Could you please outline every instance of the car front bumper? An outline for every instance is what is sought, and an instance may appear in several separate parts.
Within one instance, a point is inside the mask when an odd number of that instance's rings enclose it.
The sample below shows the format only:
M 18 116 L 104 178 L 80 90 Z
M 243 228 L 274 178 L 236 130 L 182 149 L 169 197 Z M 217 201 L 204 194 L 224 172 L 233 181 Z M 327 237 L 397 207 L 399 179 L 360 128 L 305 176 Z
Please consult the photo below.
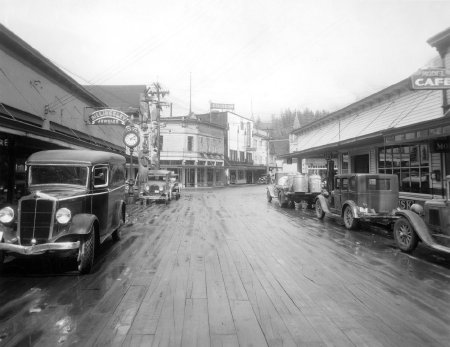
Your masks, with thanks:
M 24 246 L 15 244 L 5 243 L 4 242 L 0 243 L 0 251 L 2 251 L 24 255 L 35 255 L 42 254 L 48 251 L 63 251 L 70 250 L 79 249 L 80 245 L 79 241 L 74 242 L 64 242 L 48 243 L 29 246 Z

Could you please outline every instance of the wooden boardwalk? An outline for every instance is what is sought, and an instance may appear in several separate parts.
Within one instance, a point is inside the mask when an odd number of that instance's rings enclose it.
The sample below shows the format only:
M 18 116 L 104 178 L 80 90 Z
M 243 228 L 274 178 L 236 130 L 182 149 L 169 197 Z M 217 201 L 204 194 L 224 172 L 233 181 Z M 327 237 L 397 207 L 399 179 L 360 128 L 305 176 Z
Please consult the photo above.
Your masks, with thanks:
M 140 261 L 129 275 L 126 292 L 102 332 L 92 343 L 99 345 L 149 346 L 435 346 L 450 345 L 450 291 L 448 286 L 436 296 L 431 293 L 435 288 L 410 278 L 406 284 L 403 279 L 409 275 L 395 264 L 383 259 L 368 259 L 376 264 L 360 262 L 351 253 L 319 238 L 310 236 L 315 230 L 307 226 L 303 235 L 297 220 L 291 220 L 274 207 L 268 210 L 265 201 L 262 209 L 256 211 L 248 199 L 236 199 L 235 192 L 219 191 L 213 192 L 191 192 L 174 207 L 161 213 L 149 227 L 153 230 L 145 239 L 145 245 L 132 259 Z M 309 219 L 308 223 L 319 228 L 317 221 Z
M 23 299 L 7 300 L 17 305 L 15 318 L 0 320 L 0 345 L 72 346 L 397 346 L 450 346 L 450 258 L 442 258 L 437 264 L 403 254 L 392 247 L 392 239 L 366 231 L 349 232 L 332 220 L 321 221 L 299 211 L 281 209 L 276 202 L 266 203 L 263 186 L 195 191 L 185 191 L 181 199 L 168 205 L 134 206 L 130 209 L 130 224 L 124 227 L 122 241 L 105 247 L 97 259 L 93 273 L 87 276 L 9 277 L 2 279 L 1 295 L 15 295 L 7 288 L 19 280 L 30 287 Z M 12 308 L 5 307 L 6 312 L 13 312 Z

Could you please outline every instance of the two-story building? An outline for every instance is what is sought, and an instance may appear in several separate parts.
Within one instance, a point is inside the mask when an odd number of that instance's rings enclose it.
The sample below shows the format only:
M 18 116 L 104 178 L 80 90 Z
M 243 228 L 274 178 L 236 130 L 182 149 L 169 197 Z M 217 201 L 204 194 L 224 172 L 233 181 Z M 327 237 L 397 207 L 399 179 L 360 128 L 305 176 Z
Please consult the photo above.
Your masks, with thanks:
M 230 111 L 213 111 L 209 113 L 197 115 L 199 119 L 222 125 L 226 128 L 224 143 L 225 159 L 226 175 L 228 184 L 255 183 L 260 176 L 266 173 L 267 169 L 267 162 L 265 165 L 263 157 L 267 157 L 266 151 L 269 145 L 262 143 L 267 141 L 267 135 L 261 131 L 255 132 L 253 120 Z M 253 136 L 261 141 L 261 146 L 254 146 Z M 255 162 L 256 154 L 261 159 Z
M 194 115 L 182 117 L 169 117 L 161 118 L 160 127 L 160 168 L 174 171 L 178 176 L 181 183 L 188 187 L 209 187 L 224 186 L 226 182 L 224 162 L 224 137 L 225 127 L 205 120 L 199 119 Z
M 64 148 L 105 150 L 124 154 L 125 150 L 122 140 L 123 128 L 117 126 L 97 125 L 89 125 L 88 117 L 94 110 L 108 106 L 89 92 L 40 53 L 0 23 L 0 205 L 5 202 L 13 203 L 24 194 L 25 178 L 25 160 L 31 154 L 40 150 Z

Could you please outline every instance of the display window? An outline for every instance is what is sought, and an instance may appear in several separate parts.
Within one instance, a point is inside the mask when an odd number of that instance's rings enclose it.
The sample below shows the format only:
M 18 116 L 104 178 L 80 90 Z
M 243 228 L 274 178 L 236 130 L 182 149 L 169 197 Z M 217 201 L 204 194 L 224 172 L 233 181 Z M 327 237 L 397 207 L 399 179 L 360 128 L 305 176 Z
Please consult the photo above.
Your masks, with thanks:
M 422 144 L 392 146 L 378 149 L 378 173 L 396 174 L 399 178 L 399 186 L 400 191 L 407 192 L 428 194 L 432 194 L 432 187 L 430 187 L 430 155 L 429 146 L 426 142 Z

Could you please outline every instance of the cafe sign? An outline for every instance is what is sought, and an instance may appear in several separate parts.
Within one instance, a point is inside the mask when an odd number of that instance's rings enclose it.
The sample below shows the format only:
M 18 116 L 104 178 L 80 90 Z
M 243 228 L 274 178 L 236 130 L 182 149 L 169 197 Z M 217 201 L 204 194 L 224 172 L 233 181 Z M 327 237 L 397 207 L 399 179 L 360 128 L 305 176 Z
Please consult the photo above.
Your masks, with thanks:
M 129 121 L 129 116 L 126 114 L 120 111 L 112 109 L 104 109 L 93 112 L 89 117 L 89 124 L 94 125 L 126 125 Z
M 426 90 L 433 89 L 437 90 L 444 89 L 450 89 L 450 71 L 443 69 L 435 69 L 424 69 L 420 70 L 411 77 L 412 88 L 421 90 L 426 89 Z

